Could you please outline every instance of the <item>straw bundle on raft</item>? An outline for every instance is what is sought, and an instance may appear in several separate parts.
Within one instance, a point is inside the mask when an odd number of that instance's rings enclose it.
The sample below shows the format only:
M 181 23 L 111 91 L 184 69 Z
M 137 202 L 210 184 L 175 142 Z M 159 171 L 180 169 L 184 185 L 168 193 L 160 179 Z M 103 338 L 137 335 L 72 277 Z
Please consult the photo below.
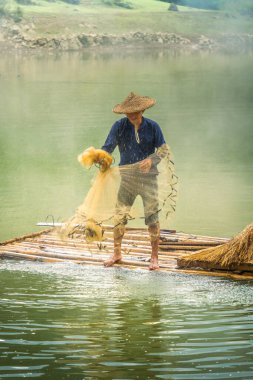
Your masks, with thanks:
M 241 233 L 226 243 L 222 245 L 205 249 L 193 254 L 183 256 L 177 260 L 178 267 L 191 268 L 211 269 L 245 271 L 253 272 L 253 223 L 245 228 Z

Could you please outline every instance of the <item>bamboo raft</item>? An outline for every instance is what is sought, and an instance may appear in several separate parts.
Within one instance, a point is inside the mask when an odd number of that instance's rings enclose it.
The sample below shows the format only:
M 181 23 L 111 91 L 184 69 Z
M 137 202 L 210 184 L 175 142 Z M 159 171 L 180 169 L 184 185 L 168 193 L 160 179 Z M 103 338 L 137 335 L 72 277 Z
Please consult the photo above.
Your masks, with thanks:
M 13 259 L 37 261 L 54 263 L 63 262 L 68 262 L 85 265 L 97 265 L 102 266 L 104 261 L 113 253 L 113 230 L 111 226 L 107 226 L 104 235 L 104 240 L 101 242 L 88 243 L 83 239 L 78 236 L 64 240 L 60 239 L 55 228 L 51 228 L 38 232 L 20 237 L 0 243 L 0 258 L 5 259 Z M 240 273 L 224 271 L 212 271 L 211 268 L 204 270 L 177 268 L 177 259 L 188 253 L 198 251 L 205 248 L 217 246 L 226 243 L 230 239 L 214 237 L 188 234 L 171 230 L 161 230 L 159 249 L 159 257 L 160 271 L 228 277 L 235 279 L 253 279 L 253 272 L 241 271 Z M 114 266 L 123 267 L 133 269 L 141 268 L 148 269 L 150 256 L 150 245 L 149 236 L 147 230 L 143 228 L 127 228 L 122 245 L 123 260 Z

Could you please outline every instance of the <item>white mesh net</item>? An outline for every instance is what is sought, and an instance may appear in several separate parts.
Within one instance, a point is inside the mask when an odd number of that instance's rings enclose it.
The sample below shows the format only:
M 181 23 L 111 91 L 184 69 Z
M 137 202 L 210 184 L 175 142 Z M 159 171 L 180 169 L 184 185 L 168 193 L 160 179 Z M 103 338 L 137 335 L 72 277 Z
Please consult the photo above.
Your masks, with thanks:
M 84 236 L 87 241 L 99 240 L 103 240 L 103 225 L 110 225 L 117 226 L 121 224 L 125 224 L 130 220 L 144 219 L 146 225 L 152 225 L 159 221 L 162 228 L 168 228 L 168 223 L 170 216 L 174 213 L 176 205 L 177 189 L 178 179 L 174 172 L 174 166 L 170 149 L 167 144 L 163 144 L 154 154 L 145 159 L 145 162 L 149 161 L 148 169 L 144 169 L 143 165 L 144 161 L 138 162 L 130 165 L 116 166 L 110 168 L 104 171 L 100 170 L 95 177 L 83 203 L 77 209 L 75 215 L 66 222 L 60 231 L 62 237 L 70 236 L 74 234 L 78 234 Z

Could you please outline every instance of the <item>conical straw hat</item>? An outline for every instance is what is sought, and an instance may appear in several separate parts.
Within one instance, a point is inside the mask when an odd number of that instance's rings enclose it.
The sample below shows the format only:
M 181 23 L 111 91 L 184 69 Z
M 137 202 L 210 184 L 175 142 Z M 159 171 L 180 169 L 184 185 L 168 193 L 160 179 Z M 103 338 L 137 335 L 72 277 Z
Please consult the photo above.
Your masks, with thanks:
M 143 111 L 148 108 L 152 107 L 156 102 L 156 100 L 147 96 L 141 96 L 131 92 L 123 102 L 115 106 L 112 111 L 115 113 L 124 114 L 138 112 Z

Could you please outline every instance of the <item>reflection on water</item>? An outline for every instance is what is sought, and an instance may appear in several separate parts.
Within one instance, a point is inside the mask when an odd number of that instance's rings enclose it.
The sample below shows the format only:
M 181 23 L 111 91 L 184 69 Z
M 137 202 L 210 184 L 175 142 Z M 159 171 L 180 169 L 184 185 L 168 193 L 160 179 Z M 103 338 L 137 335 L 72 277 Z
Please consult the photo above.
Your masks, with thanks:
M 252 283 L 241 283 L 214 278 L 155 273 L 138 270 L 133 272 L 119 268 L 108 269 L 64 264 L 47 264 L 3 262 L 0 268 L 0 287 L 1 291 L 0 312 L 0 349 L 1 355 L 0 378 L 37 377 L 52 379 L 183 379 L 187 380 L 204 379 L 252 379 L 253 374 L 252 355 L 253 301 Z
M 180 191 L 176 219 L 168 226 L 187 232 L 230 236 L 238 232 L 252 221 L 252 195 L 253 189 L 252 162 L 252 103 L 253 93 L 252 70 L 253 56 L 239 56 L 179 55 L 157 50 L 151 52 L 131 50 L 126 52 L 95 53 L 33 56 L 0 56 L 0 89 L 1 93 L 0 112 L 1 137 L 0 144 L 0 201 L 1 207 L 0 240 L 33 231 L 36 222 L 45 220 L 47 215 L 52 214 L 56 220 L 64 220 L 73 214 L 74 210 L 82 201 L 88 190 L 92 173 L 81 169 L 76 159 L 77 155 L 89 146 L 100 147 L 117 116 L 111 112 L 112 107 L 126 96 L 132 90 L 155 97 L 158 105 L 146 111 L 146 116 L 155 119 L 162 127 L 166 140 L 174 151 L 177 173 L 180 178 Z

